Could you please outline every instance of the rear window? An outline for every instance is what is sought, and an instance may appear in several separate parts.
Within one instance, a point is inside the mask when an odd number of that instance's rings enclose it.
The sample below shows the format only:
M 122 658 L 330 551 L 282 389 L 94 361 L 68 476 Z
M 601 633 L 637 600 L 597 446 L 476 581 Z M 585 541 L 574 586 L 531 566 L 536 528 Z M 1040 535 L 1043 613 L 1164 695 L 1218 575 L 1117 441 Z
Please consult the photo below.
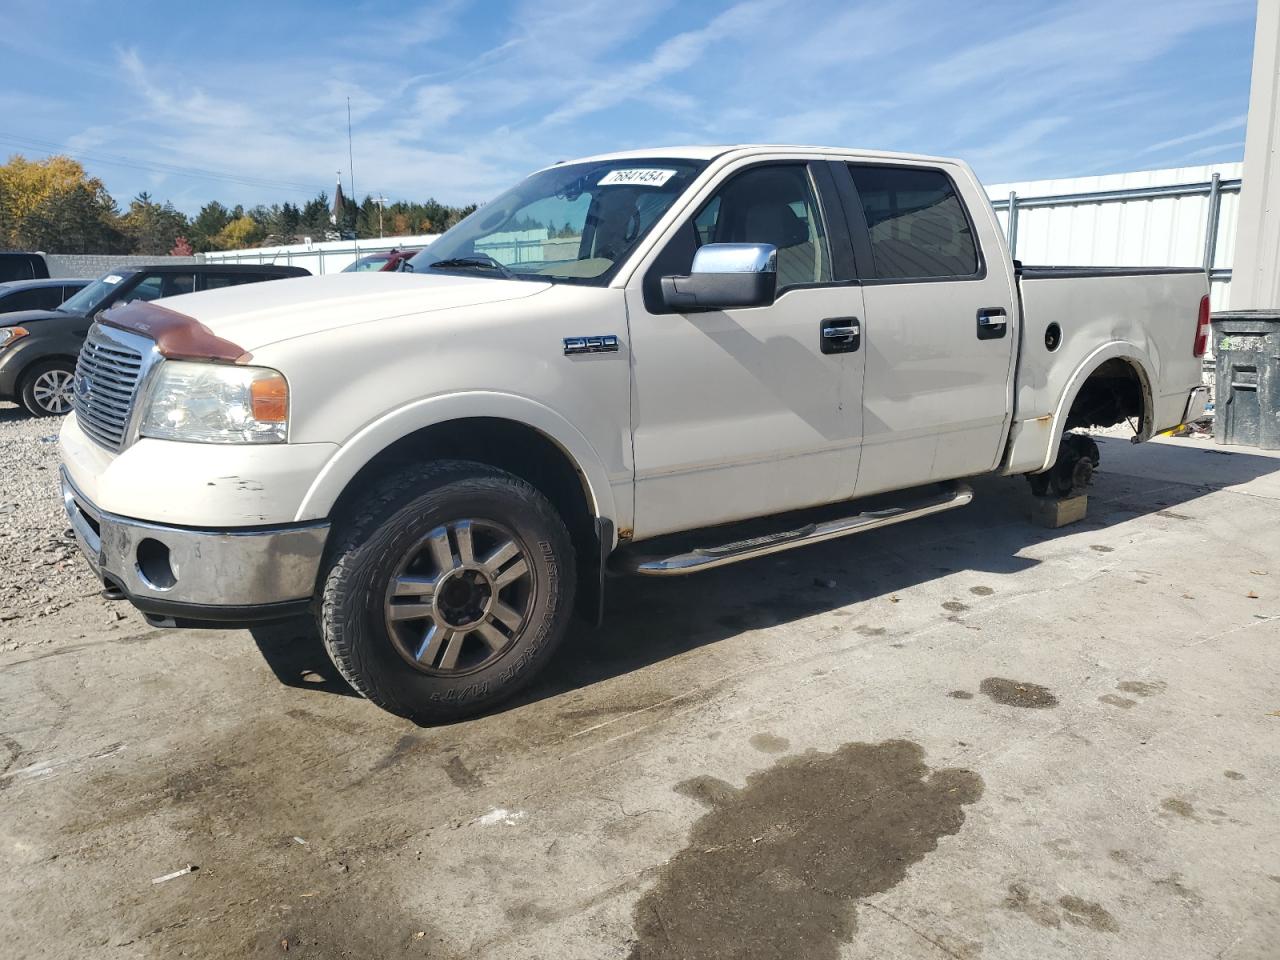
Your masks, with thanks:
M 859 165 L 849 165 L 860 198 L 869 230 L 876 277 L 883 279 L 942 279 L 974 276 L 978 271 L 978 255 L 969 220 L 948 176 L 940 170 Z
M 229 274 L 206 274 L 204 280 L 206 290 L 216 289 L 277 278 L 276 274 L 231 273 Z

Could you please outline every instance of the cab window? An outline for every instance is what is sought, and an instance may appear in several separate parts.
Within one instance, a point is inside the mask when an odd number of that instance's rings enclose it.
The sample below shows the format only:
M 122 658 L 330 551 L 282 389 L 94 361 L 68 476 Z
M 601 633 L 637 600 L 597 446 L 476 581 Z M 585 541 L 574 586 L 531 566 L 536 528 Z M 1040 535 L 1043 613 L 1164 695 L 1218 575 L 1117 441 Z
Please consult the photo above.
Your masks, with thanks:
M 698 247 L 710 243 L 768 243 L 777 247 L 778 293 L 800 285 L 832 281 L 831 259 L 826 230 L 814 187 L 804 163 L 763 166 L 747 170 L 731 178 L 694 218 Z
M 948 176 L 942 170 L 851 164 L 849 168 L 859 195 L 869 232 L 876 277 L 882 279 L 938 279 L 970 277 L 978 273 L 978 256 L 969 220 Z

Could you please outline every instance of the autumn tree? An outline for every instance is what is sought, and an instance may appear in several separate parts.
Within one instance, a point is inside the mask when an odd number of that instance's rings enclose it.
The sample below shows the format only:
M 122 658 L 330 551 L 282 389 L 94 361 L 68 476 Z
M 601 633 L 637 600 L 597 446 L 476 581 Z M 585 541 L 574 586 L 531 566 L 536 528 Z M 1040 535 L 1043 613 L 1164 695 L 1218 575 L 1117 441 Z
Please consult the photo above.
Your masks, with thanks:
M 129 246 L 118 222 L 120 213 L 101 180 L 89 177 L 79 163 L 67 157 L 58 156 L 31 162 L 17 154 L 0 167 L 0 223 L 5 231 L 0 236 L 0 245 L 59 253 L 82 252 L 121 252 Z
M 132 253 L 155 255 L 165 255 L 174 245 L 178 237 L 185 235 L 189 227 L 187 217 L 173 207 L 171 203 L 160 204 L 153 201 L 147 192 L 142 192 L 131 201 L 129 209 L 122 218 L 123 231 L 130 241 Z

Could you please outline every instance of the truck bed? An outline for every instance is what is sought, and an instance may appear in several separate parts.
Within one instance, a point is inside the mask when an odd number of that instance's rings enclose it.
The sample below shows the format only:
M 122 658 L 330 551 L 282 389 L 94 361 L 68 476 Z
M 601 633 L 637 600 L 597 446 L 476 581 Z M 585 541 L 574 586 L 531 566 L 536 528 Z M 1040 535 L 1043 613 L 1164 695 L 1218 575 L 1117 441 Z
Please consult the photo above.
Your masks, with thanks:
M 1057 452 L 1053 427 L 1061 421 L 1081 382 L 1106 362 L 1127 375 L 1124 364 L 1137 372 L 1142 388 L 1142 407 L 1150 413 L 1138 427 L 1141 440 L 1179 423 L 1190 390 L 1201 382 L 1201 362 L 1193 352 L 1200 300 L 1207 292 L 1207 277 L 1201 268 L 1049 266 L 1023 266 L 1018 270 L 1022 323 L 1015 391 L 1013 424 L 1005 472 L 1014 473 L 1043 469 Z

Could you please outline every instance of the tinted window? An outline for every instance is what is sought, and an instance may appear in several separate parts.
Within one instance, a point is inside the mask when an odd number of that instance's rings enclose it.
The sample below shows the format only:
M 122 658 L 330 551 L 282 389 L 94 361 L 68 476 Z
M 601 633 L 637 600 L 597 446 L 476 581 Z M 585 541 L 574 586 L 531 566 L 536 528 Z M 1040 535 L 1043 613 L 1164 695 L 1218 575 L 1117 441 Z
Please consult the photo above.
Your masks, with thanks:
M 60 288 L 56 287 L 49 288 L 38 288 L 16 291 L 6 296 L 0 294 L 0 312 L 10 312 L 24 310 L 52 309 L 61 303 Z
M 964 277 L 974 275 L 978 269 L 977 250 L 966 213 L 947 176 L 938 170 L 849 165 L 860 198 L 869 230 L 876 276 L 880 278 L 905 279 Z
M 204 289 L 209 290 L 261 281 L 275 278 L 259 274 L 245 273 L 236 273 L 234 274 L 205 274 L 204 279 Z
M 143 279 L 131 290 L 122 297 L 121 302 L 130 302 L 134 300 L 149 301 L 189 293 L 194 290 L 195 274 L 183 273 L 181 274 L 171 274 L 149 275 Z
M 802 284 L 831 281 L 832 277 L 831 258 L 822 216 L 805 164 L 759 166 L 731 178 L 693 219 L 698 244 L 750 242 L 774 244 L 778 252 L 778 292 Z

